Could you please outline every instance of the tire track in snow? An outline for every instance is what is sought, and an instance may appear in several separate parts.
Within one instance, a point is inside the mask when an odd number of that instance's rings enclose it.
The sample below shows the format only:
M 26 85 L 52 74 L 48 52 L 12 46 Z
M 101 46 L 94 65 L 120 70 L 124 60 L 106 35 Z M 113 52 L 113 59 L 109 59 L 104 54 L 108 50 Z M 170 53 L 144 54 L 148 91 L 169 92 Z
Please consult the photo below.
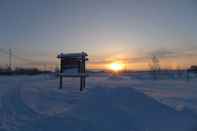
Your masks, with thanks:
M 10 130 L 16 129 L 16 128 L 21 126 L 28 122 L 32 121 L 33 120 L 38 119 L 42 117 L 43 116 L 35 112 L 25 104 L 21 98 L 20 92 L 20 88 L 11 88 L 7 93 L 3 95 L 1 100 L 2 106 L 2 107 L 0 110 L 0 120 L 2 124 L 1 125 L 2 127 L 7 129 Z

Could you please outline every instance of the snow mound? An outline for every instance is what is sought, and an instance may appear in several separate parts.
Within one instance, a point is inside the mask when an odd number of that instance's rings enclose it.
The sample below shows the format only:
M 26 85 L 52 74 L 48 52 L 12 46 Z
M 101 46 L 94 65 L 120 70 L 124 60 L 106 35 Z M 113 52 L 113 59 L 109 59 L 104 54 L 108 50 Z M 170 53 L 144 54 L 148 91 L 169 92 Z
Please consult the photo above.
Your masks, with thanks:
M 109 76 L 107 80 L 118 81 L 125 80 L 129 80 L 129 78 L 125 76 L 110 76 L 110 78 Z
M 73 108 L 55 116 L 53 116 L 33 121 L 28 123 L 24 126 L 20 128 L 20 131 L 55 131 L 53 130 L 63 131 L 67 130 L 74 131 L 194 131 L 194 129 L 197 129 L 197 118 L 194 114 L 189 111 L 184 110 L 179 112 L 167 106 L 162 104 L 155 100 L 150 97 L 146 96 L 142 93 L 140 93 L 135 90 L 131 88 L 116 88 L 96 87 L 94 88 L 89 88 L 88 91 L 84 92 L 83 95 L 78 102 Z

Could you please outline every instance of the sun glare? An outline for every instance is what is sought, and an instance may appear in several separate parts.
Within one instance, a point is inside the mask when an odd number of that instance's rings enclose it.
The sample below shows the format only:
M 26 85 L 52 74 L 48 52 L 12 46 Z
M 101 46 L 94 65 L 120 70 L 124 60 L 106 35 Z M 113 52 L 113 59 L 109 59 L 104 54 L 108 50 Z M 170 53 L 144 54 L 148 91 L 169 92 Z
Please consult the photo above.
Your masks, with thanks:
M 125 66 L 123 63 L 119 63 L 115 62 L 113 64 L 112 62 L 109 66 L 110 69 L 116 72 L 123 70 Z

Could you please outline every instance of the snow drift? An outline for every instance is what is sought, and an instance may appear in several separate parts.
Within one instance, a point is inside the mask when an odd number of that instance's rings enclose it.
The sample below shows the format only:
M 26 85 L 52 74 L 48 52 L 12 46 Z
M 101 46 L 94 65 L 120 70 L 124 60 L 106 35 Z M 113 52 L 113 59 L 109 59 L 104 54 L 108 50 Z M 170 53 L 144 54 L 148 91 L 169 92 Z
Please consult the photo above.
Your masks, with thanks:
M 55 131 L 53 130 L 62 131 L 68 130 L 69 131 L 197 131 L 197 118 L 194 113 L 186 108 L 180 111 L 178 111 L 166 105 L 162 104 L 158 101 L 141 93 L 132 87 L 132 85 L 123 86 L 124 81 L 128 83 L 127 79 L 116 81 L 115 84 L 111 84 L 114 80 L 105 79 L 89 78 L 89 80 L 94 79 L 94 81 L 88 82 L 88 88 L 82 93 L 78 91 L 77 85 L 74 79 L 69 82 L 65 82 L 66 86 L 62 91 L 57 89 L 58 80 L 48 77 L 39 76 L 39 77 L 28 78 L 24 77 L 12 79 L 14 78 L 1 79 L 2 85 L 1 83 L 0 108 L 0 131 Z M 8 83 L 7 79 L 12 82 Z

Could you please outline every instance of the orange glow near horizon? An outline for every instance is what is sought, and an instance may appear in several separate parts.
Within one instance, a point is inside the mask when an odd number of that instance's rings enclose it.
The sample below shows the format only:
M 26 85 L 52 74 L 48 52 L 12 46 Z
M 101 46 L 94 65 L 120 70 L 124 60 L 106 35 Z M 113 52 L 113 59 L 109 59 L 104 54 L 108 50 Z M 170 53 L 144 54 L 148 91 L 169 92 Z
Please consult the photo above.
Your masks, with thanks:
M 109 58 L 102 58 L 104 59 L 103 61 L 95 62 L 95 63 L 90 61 L 87 65 L 88 68 L 91 69 L 106 70 L 110 70 L 116 72 L 118 72 L 124 70 L 150 70 L 150 68 L 149 64 L 151 63 L 151 59 L 147 59 L 139 61 L 130 61 L 124 60 L 128 58 L 113 58 L 107 57 Z M 161 69 L 187 69 L 192 65 L 197 65 L 196 57 L 190 57 L 190 59 L 187 57 L 176 57 L 176 59 L 174 58 L 160 58 L 160 63 Z
M 121 62 L 113 62 L 108 65 L 108 69 L 112 70 L 113 71 L 117 72 L 121 71 L 125 69 L 125 64 Z

